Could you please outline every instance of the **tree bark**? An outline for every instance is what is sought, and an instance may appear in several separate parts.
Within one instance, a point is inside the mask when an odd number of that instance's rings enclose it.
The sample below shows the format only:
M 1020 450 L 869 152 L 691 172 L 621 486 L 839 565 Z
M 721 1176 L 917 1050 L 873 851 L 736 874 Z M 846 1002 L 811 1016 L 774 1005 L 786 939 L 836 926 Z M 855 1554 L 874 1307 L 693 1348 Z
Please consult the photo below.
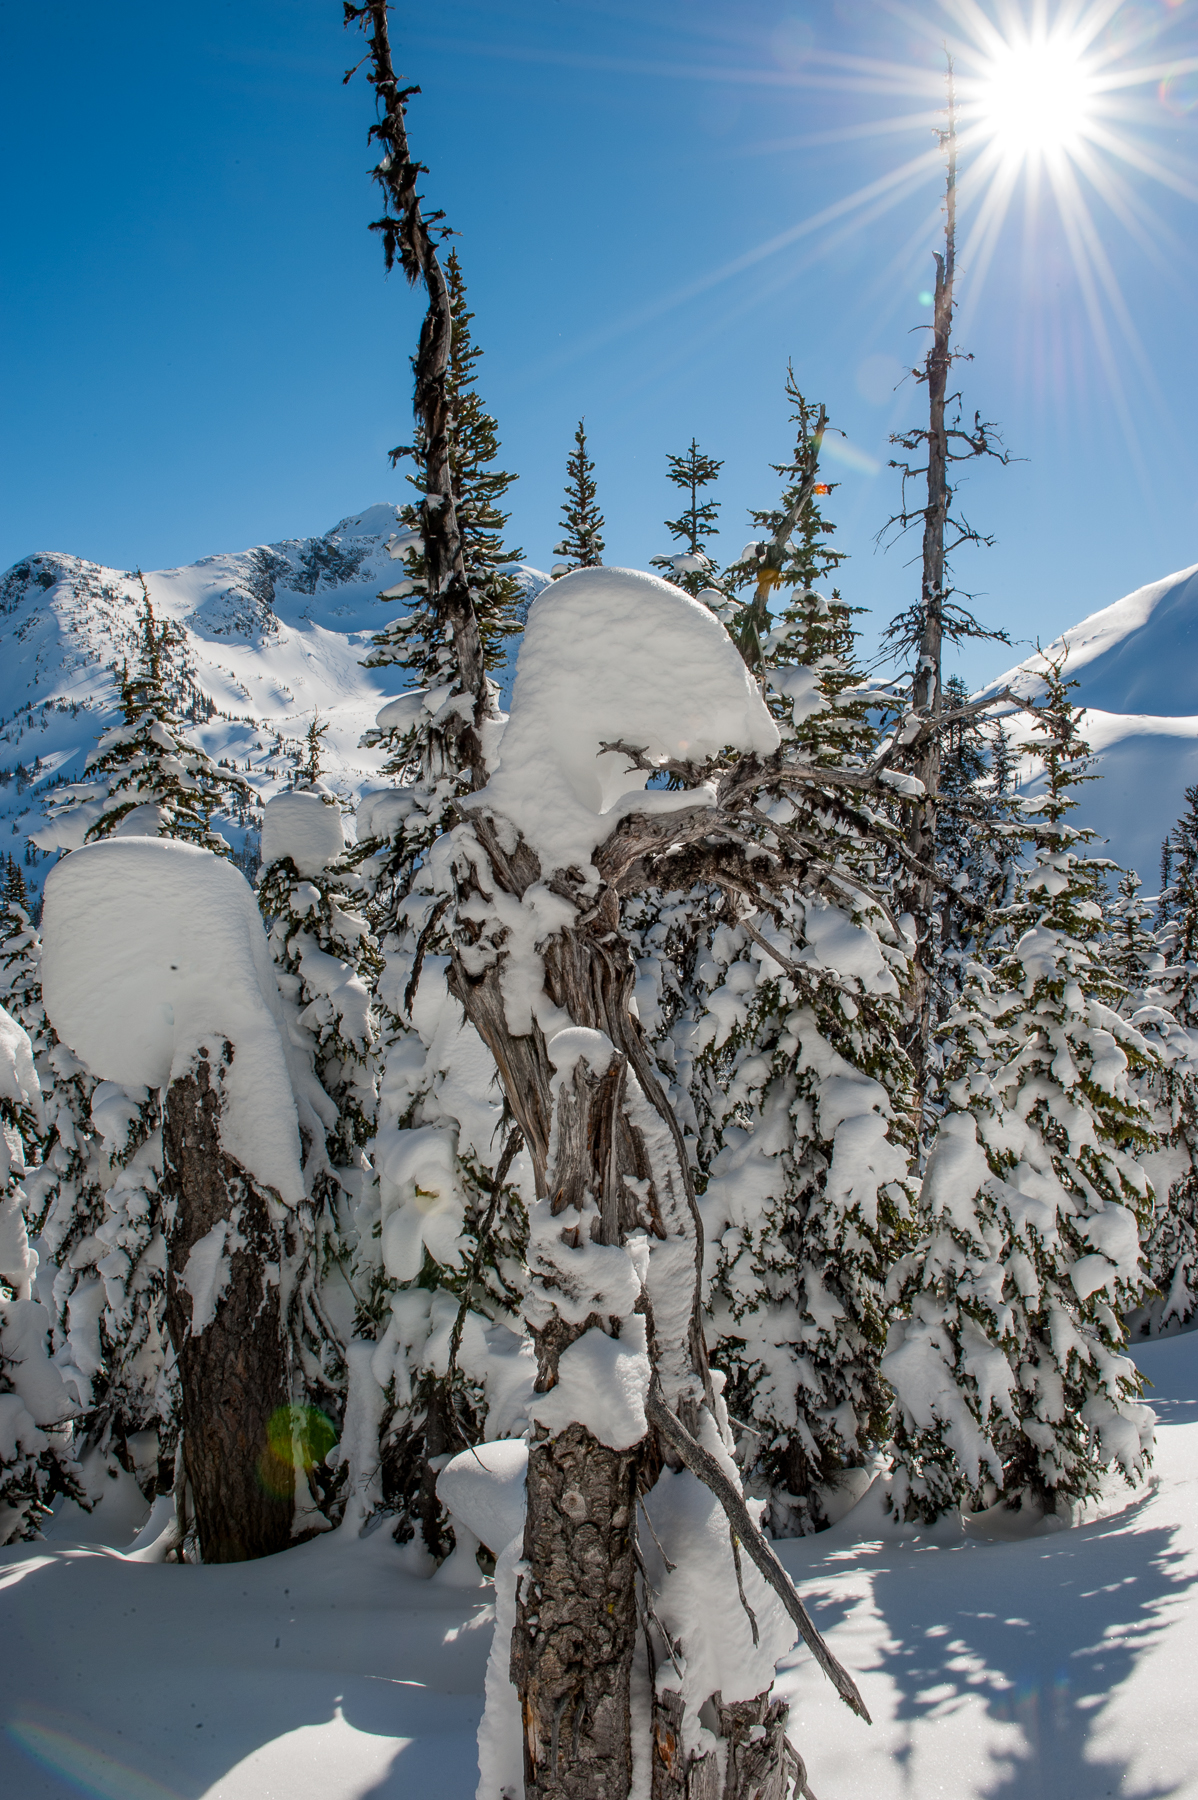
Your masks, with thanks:
M 619 929 L 619 899 L 613 884 L 584 899 L 569 876 L 553 875 L 549 884 L 578 905 L 578 925 L 559 932 L 541 947 L 547 996 L 575 1024 L 604 1034 L 614 1052 L 603 1068 L 576 1061 L 567 1079 L 557 1075 L 540 1027 L 516 1037 L 508 1025 L 501 982 L 502 942 L 488 941 L 485 908 L 489 882 L 519 898 L 542 876 L 535 854 L 500 823 L 473 809 L 469 823 L 486 858 L 458 857 L 459 925 L 451 982 L 469 1017 L 495 1058 L 503 1088 L 532 1159 L 537 1196 L 570 1233 L 570 1210 L 594 1207 L 589 1237 L 600 1244 L 624 1245 L 632 1231 L 685 1244 L 691 1283 L 689 1327 L 668 1343 L 654 1332 L 651 1303 L 646 1302 L 650 1360 L 676 1413 L 697 1433 L 703 1408 L 714 1406 L 699 1308 L 701 1231 L 680 1130 L 655 1075 L 630 1005 L 636 965 Z M 635 1498 L 651 1487 L 664 1462 L 682 1466 L 674 1451 L 651 1430 L 627 1450 L 608 1449 L 578 1422 L 552 1437 L 541 1430 L 529 1454 L 523 1574 L 518 1589 L 511 1669 L 523 1719 L 526 1793 L 530 1800 L 627 1800 L 632 1776 L 631 1682 L 637 1627 Z M 580 1322 L 557 1310 L 553 1269 L 534 1269 L 528 1316 L 537 1353 L 537 1392 L 553 1390 L 562 1351 L 594 1326 L 618 1336 L 621 1321 L 592 1314 Z M 671 1765 L 685 1786 L 660 1786 L 665 1766 L 655 1751 L 653 1797 L 721 1800 L 713 1759 L 684 1758 L 678 1749 Z M 773 1750 L 747 1741 L 745 1751 L 730 1749 L 723 1800 L 772 1800 L 776 1790 L 750 1771 Z M 653 1116 L 667 1127 L 668 1153 L 653 1149 L 635 1121 Z M 766 1731 L 767 1747 L 784 1738 L 786 1708 L 782 1706 Z M 655 1742 L 661 1717 L 668 1735 L 673 1699 L 655 1698 Z M 768 1692 L 745 1704 L 767 1714 Z
M 264 1193 L 220 1145 L 222 1078 L 234 1052 L 227 1042 L 216 1060 L 203 1048 L 192 1070 L 172 1082 L 166 1096 L 163 1126 L 168 1265 L 167 1324 L 178 1361 L 181 1389 L 183 1465 L 192 1498 L 203 1562 L 233 1562 L 264 1556 L 286 1548 L 291 1537 L 295 1474 L 291 1445 L 290 1397 L 280 1310 L 278 1240 Z M 227 1227 L 228 1282 L 211 1319 L 198 1334 L 191 1331 L 193 1301 L 181 1278 L 194 1247 L 221 1223 Z

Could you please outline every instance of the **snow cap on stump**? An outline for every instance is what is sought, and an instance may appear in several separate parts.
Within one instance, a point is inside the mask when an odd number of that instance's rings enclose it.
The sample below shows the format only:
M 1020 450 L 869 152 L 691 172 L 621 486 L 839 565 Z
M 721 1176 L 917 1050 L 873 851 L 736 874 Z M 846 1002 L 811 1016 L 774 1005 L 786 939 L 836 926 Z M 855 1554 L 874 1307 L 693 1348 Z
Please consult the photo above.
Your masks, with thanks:
M 341 855 L 346 845 L 339 806 L 325 800 L 319 792 L 310 790 L 280 793 L 264 808 L 261 843 L 261 860 L 266 867 L 289 856 L 298 874 L 307 877 L 319 876 L 328 865 Z
M 735 645 L 713 614 L 679 588 L 644 572 L 604 567 L 577 569 L 551 584 L 531 605 L 518 657 L 510 718 L 501 741 L 498 770 L 486 788 L 467 801 L 508 817 L 538 853 L 544 870 L 587 866 L 595 849 L 628 811 L 669 811 L 713 800 L 709 789 L 644 792 L 647 772 L 630 769 L 626 755 L 600 752 L 602 742 L 622 741 L 645 751 L 649 759 L 701 762 L 727 748 L 766 755 L 778 747 L 778 731 Z
M 253 893 L 235 866 L 207 850 L 171 840 L 126 838 L 87 845 L 56 864 L 45 887 L 42 972 L 44 1004 L 57 1033 L 96 1076 L 126 1085 L 163 1089 L 188 1070 L 201 1046 L 217 1059 L 226 1039 L 235 1049 L 224 1083 L 225 1106 L 220 1125 L 222 1147 L 255 1178 L 293 1204 L 303 1197 L 297 1117 L 284 1046 L 281 1005 L 267 941 Z

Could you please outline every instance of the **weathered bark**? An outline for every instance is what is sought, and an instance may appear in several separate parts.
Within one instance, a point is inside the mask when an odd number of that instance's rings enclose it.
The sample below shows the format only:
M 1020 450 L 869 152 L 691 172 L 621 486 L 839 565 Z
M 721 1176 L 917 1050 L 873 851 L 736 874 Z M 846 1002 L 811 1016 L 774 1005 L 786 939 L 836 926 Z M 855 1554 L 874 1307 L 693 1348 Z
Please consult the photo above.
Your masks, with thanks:
M 589 1230 L 596 1242 L 621 1246 L 634 1230 L 660 1241 L 679 1237 L 693 1249 L 690 1326 L 680 1343 L 660 1342 L 648 1317 L 650 1357 L 677 1412 L 697 1432 L 701 1410 L 714 1402 L 699 1311 L 701 1234 L 681 1133 L 654 1074 L 630 1004 L 636 966 L 619 929 L 619 899 L 613 884 L 584 901 L 579 882 L 558 873 L 550 884 L 578 905 L 578 923 L 542 945 L 546 993 L 575 1024 L 604 1033 L 615 1051 L 604 1069 L 580 1060 L 554 1090 L 554 1066 L 539 1027 L 517 1038 L 508 1026 L 501 984 L 502 940 L 489 952 L 485 923 L 462 916 L 451 984 L 495 1059 L 506 1096 L 530 1153 L 538 1197 L 561 1217 L 592 1200 L 599 1211 Z M 609 1450 L 578 1423 L 533 1443 L 529 1461 L 523 1574 L 518 1590 L 511 1670 L 523 1717 L 526 1794 L 538 1800 L 627 1800 L 631 1778 L 631 1680 L 636 1634 L 635 1500 L 667 1461 L 681 1467 L 681 1459 L 653 1430 L 628 1450 Z M 542 875 L 535 855 L 483 814 L 472 810 L 471 825 L 486 858 L 485 872 L 459 861 L 462 895 L 487 896 L 489 882 L 520 898 Z M 577 1323 L 555 1310 L 551 1280 L 543 1282 L 533 1325 L 539 1393 L 554 1388 L 561 1353 L 588 1328 L 618 1329 L 617 1322 L 593 1315 Z M 754 1760 L 772 1753 L 747 1743 L 730 1756 L 726 1800 L 783 1797 L 785 1785 L 761 1787 Z M 654 1160 L 634 1118 L 641 1102 L 667 1126 L 673 1147 L 666 1169 Z M 660 1791 L 704 1797 L 702 1765 L 678 1755 L 686 1788 Z M 784 1738 L 785 1706 L 765 1733 L 768 1746 Z M 616 864 L 624 852 L 623 838 L 612 849 Z
M 291 1537 L 295 1472 L 291 1451 L 289 1396 L 279 1297 L 279 1245 L 266 1198 L 245 1170 L 222 1150 L 219 1132 L 223 1072 L 234 1054 L 226 1042 L 216 1058 L 203 1048 L 192 1071 L 171 1083 L 164 1108 L 164 1188 L 169 1219 L 167 1321 L 180 1373 L 184 1473 L 190 1488 L 203 1560 L 207 1563 L 241 1561 L 286 1549 Z M 194 1246 L 223 1221 L 230 1230 L 229 1280 L 211 1321 L 196 1336 L 191 1333 L 192 1298 L 180 1279 Z
M 634 1534 L 639 1448 L 622 1452 L 605 1447 L 578 1424 L 531 1447 L 524 1552 L 531 1571 L 521 1579 L 510 1667 L 522 1704 L 526 1800 L 626 1800 L 632 1777 L 629 1689 L 636 1634 Z
M 697 1759 L 687 1759 L 682 1752 L 682 1696 L 668 1691 L 661 1696 L 655 1711 L 653 1747 L 652 1800 L 787 1800 L 789 1784 L 802 1766 L 786 1738 L 787 1708 L 783 1701 L 770 1701 L 766 1695 L 744 1702 L 725 1704 L 720 1694 L 712 1695 L 712 1724 L 726 1744 L 726 1773 L 721 1784 L 716 1752 Z

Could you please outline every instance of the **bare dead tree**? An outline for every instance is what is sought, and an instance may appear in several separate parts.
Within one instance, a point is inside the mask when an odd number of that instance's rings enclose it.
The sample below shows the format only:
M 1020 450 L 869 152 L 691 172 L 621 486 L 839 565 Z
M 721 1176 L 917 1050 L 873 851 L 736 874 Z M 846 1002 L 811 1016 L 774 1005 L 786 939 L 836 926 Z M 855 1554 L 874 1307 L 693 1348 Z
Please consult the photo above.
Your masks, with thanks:
M 902 506 L 880 531 L 878 540 L 893 540 L 915 526 L 922 527 L 921 590 L 919 603 L 894 618 L 884 635 L 896 655 L 914 654 L 909 720 L 903 723 L 907 749 L 900 762 L 922 786 L 923 796 L 907 815 L 907 846 L 915 865 L 927 872 L 900 885 L 902 903 L 916 923 L 916 946 L 909 1002 L 911 1023 L 908 1045 L 916 1070 L 918 1093 L 922 1094 L 931 1022 L 931 999 L 937 954 L 937 896 L 931 874 L 935 860 L 943 712 L 942 667 L 944 643 L 975 639 L 1010 642 L 1007 632 L 986 628 L 954 597 L 949 558 L 963 545 L 991 546 L 994 537 L 982 534 L 954 506 L 953 465 L 989 456 L 1005 465 L 1010 459 L 994 424 L 975 414 L 972 428 L 962 423 L 960 394 L 948 391 L 952 368 L 957 360 L 972 360 L 952 347 L 956 271 L 957 115 L 953 60 L 947 56 L 947 126 L 937 134 L 946 155 L 944 250 L 934 253 L 936 273 L 931 344 L 922 366 L 911 370 L 916 380 L 927 385 L 929 408 L 928 426 L 897 434 L 890 440 L 909 454 L 924 451 L 926 462 L 915 466 L 907 459 L 891 459 L 902 480 Z M 908 504 L 908 486 L 926 482 L 926 501 L 917 507 Z

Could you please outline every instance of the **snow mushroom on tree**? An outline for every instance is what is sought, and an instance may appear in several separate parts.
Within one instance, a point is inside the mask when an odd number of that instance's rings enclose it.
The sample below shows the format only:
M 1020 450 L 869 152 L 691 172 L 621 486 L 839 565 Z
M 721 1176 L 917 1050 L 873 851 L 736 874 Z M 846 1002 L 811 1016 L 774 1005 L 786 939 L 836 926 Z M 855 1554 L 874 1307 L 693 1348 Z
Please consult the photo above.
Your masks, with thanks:
M 154 839 L 118 839 L 80 849 L 55 867 L 46 886 L 42 980 L 46 1007 L 55 1028 L 95 1075 L 162 1093 L 165 1192 L 172 1219 L 167 1238 L 167 1320 L 180 1367 L 184 1472 L 204 1561 L 236 1561 L 284 1548 L 291 1538 L 296 1451 L 280 1302 L 280 1228 L 284 1212 L 304 1200 L 297 1115 L 280 1002 L 266 939 L 249 886 L 233 865 L 202 848 Z
M 483 1783 L 523 1785 L 527 1795 L 626 1800 L 635 1771 L 656 1760 L 655 1793 L 698 1796 L 726 1758 L 725 1794 L 784 1791 L 786 1707 L 769 1699 L 774 1663 L 792 1639 L 792 1624 L 770 1590 L 798 1605 L 742 1501 L 719 1384 L 708 1367 L 699 1308 L 699 1226 L 685 1147 L 630 1006 L 636 966 L 620 927 L 620 880 L 652 845 L 703 835 L 716 816 L 714 786 L 645 791 L 651 761 L 685 757 L 695 767 L 733 743 L 752 757 L 774 752 L 779 735 L 736 649 L 714 616 L 675 587 L 630 570 L 579 570 L 559 580 L 530 608 L 500 767 L 436 857 L 451 861 L 457 895 L 453 985 L 493 1057 L 533 1161 L 537 1197 L 530 1216 L 529 1285 L 523 1312 L 538 1353 L 523 1560 L 512 1621 L 511 1667 L 525 1721 L 521 1772 L 518 1735 L 494 1716 L 504 1691 L 491 1683 L 482 1740 L 495 1754 Z M 648 1608 L 644 1651 L 655 1677 L 651 1742 L 634 1729 L 631 1697 L 639 1605 Z M 861 1701 L 802 1614 L 806 1629 L 851 1705 Z M 609 746 L 622 738 L 644 747 L 644 769 Z M 638 1503 L 653 1519 L 648 1539 L 639 1542 Z M 741 1568 L 742 1543 L 758 1569 Z

